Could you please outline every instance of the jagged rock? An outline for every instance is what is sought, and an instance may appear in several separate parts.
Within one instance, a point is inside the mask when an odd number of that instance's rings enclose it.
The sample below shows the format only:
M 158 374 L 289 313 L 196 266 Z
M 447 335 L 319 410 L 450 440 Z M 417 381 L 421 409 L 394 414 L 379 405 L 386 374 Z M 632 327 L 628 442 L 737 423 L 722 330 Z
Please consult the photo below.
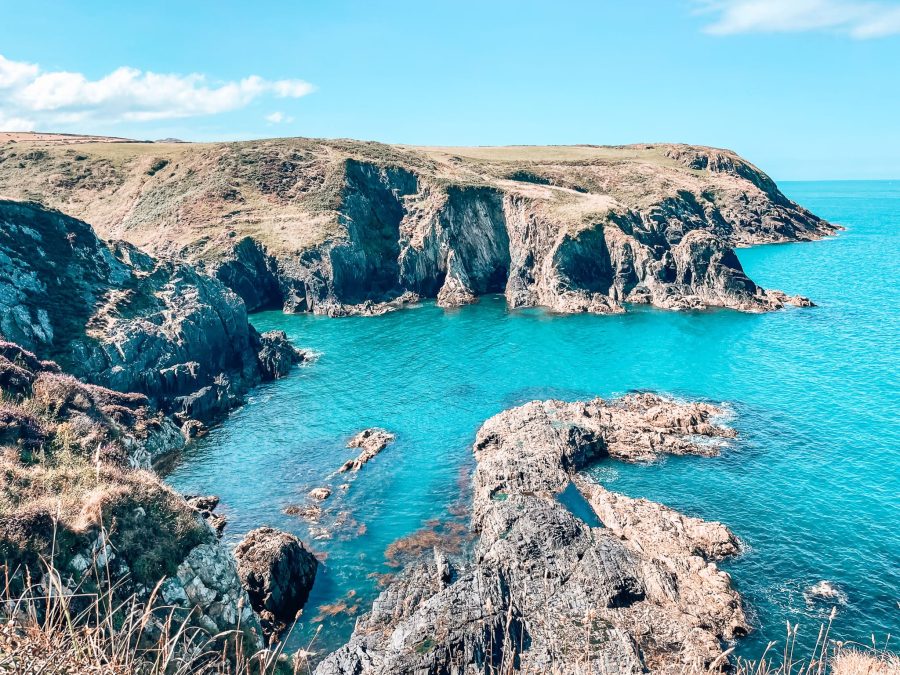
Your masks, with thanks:
M 435 547 L 434 550 L 434 562 L 436 570 L 436 577 L 441 584 L 449 584 L 452 578 L 452 567 L 447 557 L 439 548 Z
M 219 543 L 196 546 L 178 567 L 177 575 L 162 585 L 162 597 L 167 603 L 196 608 L 197 623 L 212 635 L 235 629 L 239 625 L 252 646 L 257 649 L 263 647 L 263 630 L 239 578 L 234 558 Z
M 184 497 L 186 502 L 193 508 L 201 512 L 211 512 L 215 510 L 219 504 L 220 500 L 218 496 L 214 495 L 185 495 Z
M 385 301 L 378 302 L 369 300 L 356 304 L 327 301 L 317 305 L 317 312 L 334 318 L 350 316 L 379 316 L 417 302 L 421 299 L 417 293 L 405 292 L 395 298 Z
M 219 503 L 219 497 L 213 495 L 201 496 L 185 495 L 185 500 L 191 508 L 195 509 L 212 529 L 216 535 L 217 539 L 221 539 L 228 522 L 227 518 L 222 515 L 214 513 Z
M 41 146 L 43 160 L 22 167 L 20 161 L 1 161 L 18 149 L 0 147 L 0 193 L 22 199 L 39 190 L 50 204 L 91 221 L 106 235 L 200 262 L 255 309 L 273 306 L 334 316 L 384 313 L 420 298 L 434 298 L 446 308 L 466 304 L 487 293 L 504 293 L 510 307 L 544 306 L 558 312 L 620 313 L 628 302 L 649 303 L 666 309 L 698 309 L 717 305 L 753 312 L 777 309 L 787 300 L 758 287 L 744 273 L 732 247 L 762 243 L 815 240 L 839 230 L 788 199 L 767 175 L 731 151 L 697 146 L 665 144 L 614 147 L 441 149 L 403 147 L 343 140 L 282 139 L 179 147 L 175 170 L 147 176 L 147 165 L 136 155 L 110 167 L 102 152 L 85 149 L 82 160 L 74 164 L 61 147 Z M 178 210 L 159 208 L 177 202 Z
M 725 411 L 706 404 L 682 403 L 643 393 L 607 403 L 599 399 L 585 403 L 533 402 L 487 420 L 476 437 L 473 526 L 480 536 L 471 560 L 449 571 L 440 552 L 410 565 L 375 601 L 371 612 L 359 621 L 349 644 L 330 655 L 316 668 L 317 675 L 411 672 L 421 673 L 539 672 L 578 673 L 676 673 L 702 671 L 722 656 L 722 641 L 744 634 L 749 628 L 729 577 L 714 562 L 739 550 L 737 539 L 722 525 L 689 518 L 658 504 L 614 495 L 576 472 L 606 454 L 630 460 L 645 459 L 661 452 L 710 454 L 706 442 L 734 435 L 711 419 Z M 591 526 L 554 497 L 573 481 L 606 527 Z
M 395 439 L 395 435 L 380 428 L 370 428 L 356 434 L 347 444 L 347 448 L 359 448 L 363 450 L 356 458 L 346 461 L 339 469 L 339 473 L 350 472 L 355 472 L 378 454 L 390 443 Z
M 257 353 L 261 371 L 270 379 L 278 379 L 288 374 L 294 365 L 301 363 L 305 360 L 305 354 L 291 345 L 284 331 L 269 331 L 260 335 L 260 346 Z
M 261 380 L 282 376 L 299 357 L 280 333 L 261 336 L 249 325 L 242 300 L 218 281 L 182 264 L 157 260 L 122 242 L 107 244 L 99 240 L 88 224 L 36 205 L 0 200 L 0 335 L 45 358 L 57 359 L 64 370 L 93 383 L 119 391 L 144 393 L 156 406 L 182 419 L 216 420 L 240 401 L 247 388 Z
M 237 546 L 234 553 L 238 563 L 238 574 L 249 595 L 253 608 L 260 614 L 266 634 L 275 634 L 293 622 L 306 601 L 315 579 L 318 561 L 295 536 L 267 527 L 250 531 Z
M 635 499 L 609 491 L 597 484 L 581 477 L 576 477 L 578 489 L 586 498 L 606 528 L 644 550 L 651 550 L 656 554 L 672 557 L 685 556 L 698 556 L 708 560 L 720 560 L 738 554 L 741 550 L 738 538 L 722 524 L 717 522 L 709 522 L 686 516 L 660 504 L 644 499 Z

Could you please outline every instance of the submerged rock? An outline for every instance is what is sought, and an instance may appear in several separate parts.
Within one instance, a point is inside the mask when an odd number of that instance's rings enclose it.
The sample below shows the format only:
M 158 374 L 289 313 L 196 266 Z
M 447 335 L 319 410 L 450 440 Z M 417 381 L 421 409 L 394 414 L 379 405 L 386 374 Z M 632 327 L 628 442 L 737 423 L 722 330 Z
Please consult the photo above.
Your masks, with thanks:
M 260 615 L 264 631 L 269 635 L 278 633 L 295 620 L 306 601 L 315 579 L 318 561 L 295 536 L 265 526 L 249 532 L 234 550 L 240 580 L 248 593 L 253 607 Z
M 338 473 L 355 472 L 381 452 L 390 443 L 395 439 L 395 435 L 381 428 L 370 428 L 356 434 L 347 444 L 347 448 L 359 448 L 363 451 L 355 458 L 347 461 L 338 469 Z
M 286 515 L 299 517 L 312 523 L 316 523 L 322 515 L 322 510 L 321 506 L 314 504 L 301 505 L 297 504 L 290 504 L 283 508 L 282 512 Z
M 614 495 L 576 472 L 594 460 L 607 455 L 639 461 L 660 452 L 710 454 L 702 439 L 728 437 L 734 433 L 710 420 L 724 411 L 705 404 L 683 403 L 643 393 L 608 402 L 598 399 L 585 403 L 535 402 L 499 414 L 484 423 L 476 438 L 473 525 L 479 536 L 471 561 L 451 564 L 440 551 L 425 555 L 405 569 L 377 598 L 370 613 L 359 621 L 349 643 L 326 658 L 316 669 L 317 675 L 411 672 L 423 673 L 540 672 L 575 673 L 676 673 L 702 671 L 722 656 L 722 641 L 745 634 L 750 629 L 730 579 L 714 562 L 739 550 L 738 540 L 723 525 L 686 517 L 658 504 Z M 605 527 L 591 527 L 554 497 L 573 480 Z
M 847 595 L 840 587 L 833 583 L 826 580 L 822 580 L 811 586 L 804 591 L 804 595 L 807 605 L 812 606 L 819 604 L 844 605 L 847 601 Z

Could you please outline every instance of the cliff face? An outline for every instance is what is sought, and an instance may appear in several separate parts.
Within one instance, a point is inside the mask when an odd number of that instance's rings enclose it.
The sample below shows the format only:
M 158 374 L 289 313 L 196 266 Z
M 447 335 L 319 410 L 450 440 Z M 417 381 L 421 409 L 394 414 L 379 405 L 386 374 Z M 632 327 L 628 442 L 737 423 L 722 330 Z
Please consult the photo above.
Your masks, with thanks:
M 351 642 L 326 658 L 316 669 L 317 675 L 412 672 L 421 673 L 549 672 L 568 673 L 665 673 L 708 672 L 726 666 L 721 643 L 749 631 L 737 592 L 715 562 L 740 551 L 738 540 L 723 524 L 687 517 L 658 504 L 613 494 L 577 472 L 592 462 L 609 456 L 627 460 L 644 460 L 660 453 L 712 454 L 717 441 L 735 434 L 709 420 L 723 411 L 703 404 L 681 403 L 644 393 L 609 402 L 598 399 L 587 403 L 533 402 L 492 417 L 479 430 L 474 447 L 477 464 L 474 479 L 473 527 L 479 537 L 470 561 L 451 561 L 437 546 L 432 559 L 414 563 L 376 599 L 370 614 L 358 621 Z
M 261 336 L 248 324 L 245 306 L 240 298 L 217 281 L 184 264 L 157 261 L 126 243 L 105 244 L 86 223 L 34 205 L 0 200 L 0 334 L 43 357 L 57 360 L 65 371 L 113 390 L 144 393 L 161 409 L 182 419 L 212 420 L 234 405 L 250 385 L 282 374 L 296 356 L 282 335 Z
M 746 277 L 732 248 L 759 243 L 812 240 L 838 230 L 785 197 L 769 177 L 730 151 L 690 146 L 665 145 L 616 147 L 576 146 L 549 148 L 415 148 L 348 141 L 280 140 L 227 144 L 88 144 L 71 147 L 21 143 L 0 148 L 0 195 L 36 199 L 91 222 L 100 232 L 161 253 L 199 261 L 244 299 L 250 309 L 273 306 L 334 315 L 381 312 L 418 297 L 436 297 L 444 307 L 473 302 L 481 293 L 504 293 L 511 307 L 542 305 L 561 312 L 620 312 L 628 301 L 674 309 L 717 306 L 760 312 L 805 300 L 763 290 Z

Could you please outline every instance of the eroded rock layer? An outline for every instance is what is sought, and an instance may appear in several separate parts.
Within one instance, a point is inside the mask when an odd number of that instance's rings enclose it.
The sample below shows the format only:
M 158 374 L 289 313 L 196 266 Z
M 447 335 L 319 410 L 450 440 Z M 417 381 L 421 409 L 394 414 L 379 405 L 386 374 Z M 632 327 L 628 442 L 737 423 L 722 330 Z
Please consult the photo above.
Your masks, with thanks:
M 620 313 L 628 302 L 678 309 L 720 306 L 757 312 L 810 301 L 760 288 L 745 275 L 732 247 L 761 243 L 813 240 L 839 230 L 788 199 L 766 174 L 728 150 L 681 145 L 517 147 L 497 148 L 418 148 L 349 141 L 286 139 L 226 144 L 82 144 L 72 148 L 35 139 L 0 147 L 0 196 L 38 200 L 91 222 L 105 236 L 123 239 L 156 252 L 199 261 L 244 299 L 250 309 L 276 306 L 331 315 L 378 314 L 423 296 L 448 307 L 469 303 L 486 293 L 503 293 L 511 307 L 544 306 L 560 312 Z
M 629 460 L 646 459 L 662 452 L 708 454 L 734 433 L 713 419 L 723 411 L 705 404 L 677 402 L 646 393 L 617 400 L 568 403 L 557 401 L 533 402 L 493 417 L 482 426 L 475 443 L 473 526 L 479 537 L 471 561 L 451 562 L 436 548 L 434 558 L 414 563 L 377 598 L 370 614 L 359 622 L 349 643 L 318 665 L 317 675 L 376 673 L 460 673 L 527 672 L 636 674 L 699 672 L 724 664 L 722 641 L 745 634 L 748 628 L 739 597 L 715 561 L 739 552 L 739 541 L 723 524 L 686 517 L 658 504 L 616 495 L 576 473 L 590 462 L 608 456 Z M 591 523 L 559 494 L 573 490 L 603 523 Z

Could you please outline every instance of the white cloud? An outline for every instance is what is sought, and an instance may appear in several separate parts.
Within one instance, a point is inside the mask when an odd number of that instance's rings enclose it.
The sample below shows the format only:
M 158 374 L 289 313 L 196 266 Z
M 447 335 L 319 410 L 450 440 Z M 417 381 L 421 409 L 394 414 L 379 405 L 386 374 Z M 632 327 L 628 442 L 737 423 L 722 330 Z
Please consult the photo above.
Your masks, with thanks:
M 852 0 L 706 0 L 699 3 L 701 12 L 715 14 L 717 18 L 703 30 L 708 33 L 718 35 L 727 35 L 743 33 L 828 31 L 861 39 L 883 37 L 900 33 L 900 4 L 884 2 L 859 2 Z
M 33 131 L 36 125 L 35 121 L 30 119 L 19 117 L 7 117 L 0 113 L 0 131 L 18 132 Z
M 37 124 L 48 125 L 96 121 L 113 122 L 143 122 L 186 117 L 215 115 L 244 107 L 262 97 L 298 98 L 313 92 L 313 86 L 301 80 L 269 80 L 253 75 L 238 81 L 211 83 L 201 74 L 160 74 L 122 66 L 100 79 L 91 80 L 81 73 L 62 71 L 42 71 L 37 65 L 9 60 L 0 55 L 0 129 L 33 127 Z
M 273 87 L 277 96 L 284 98 L 297 98 L 308 94 L 315 90 L 312 84 L 299 80 L 280 80 L 273 83 Z
M 288 123 L 292 122 L 294 118 L 286 115 L 279 111 L 277 111 L 265 116 L 266 121 L 272 124 Z
M 37 66 L 30 63 L 10 61 L 0 55 L 0 89 L 10 88 L 35 77 L 39 71 Z

